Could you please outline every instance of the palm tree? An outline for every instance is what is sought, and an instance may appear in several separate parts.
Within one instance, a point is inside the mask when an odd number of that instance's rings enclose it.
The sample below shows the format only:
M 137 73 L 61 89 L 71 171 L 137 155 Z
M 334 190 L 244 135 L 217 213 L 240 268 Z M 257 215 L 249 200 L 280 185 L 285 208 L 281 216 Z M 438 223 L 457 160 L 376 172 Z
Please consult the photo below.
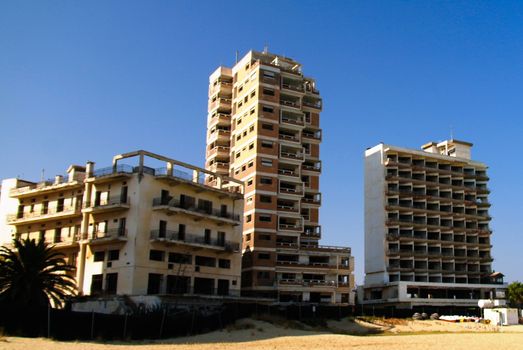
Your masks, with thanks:
M 28 238 L 24 240 L 13 240 L 13 249 L 4 246 L 0 247 L 0 302 L 15 306 L 42 307 L 51 303 L 55 306 L 61 306 L 66 297 L 75 294 L 76 288 L 75 280 L 70 274 L 75 268 L 67 264 L 62 254 L 57 252 L 49 245 L 42 240 L 37 241 Z

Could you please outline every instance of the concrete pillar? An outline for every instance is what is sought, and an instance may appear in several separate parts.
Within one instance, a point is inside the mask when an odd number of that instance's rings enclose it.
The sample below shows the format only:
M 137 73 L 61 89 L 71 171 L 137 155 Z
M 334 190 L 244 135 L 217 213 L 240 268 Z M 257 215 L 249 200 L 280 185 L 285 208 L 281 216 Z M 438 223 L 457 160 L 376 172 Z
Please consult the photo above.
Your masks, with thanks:
M 168 176 L 172 176 L 173 174 L 173 164 L 171 162 L 167 162 L 166 167 L 167 170 L 166 173 Z
M 59 184 L 63 182 L 63 176 L 61 175 L 56 175 L 55 178 L 54 184 Z
M 200 174 L 198 170 L 193 170 L 193 177 L 192 181 L 196 183 L 199 183 L 199 174 Z
M 88 161 L 86 164 L 86 177 L 88 178 L 93 176 L 94 174 L 94 169 L 95 163 L 91 161 Z

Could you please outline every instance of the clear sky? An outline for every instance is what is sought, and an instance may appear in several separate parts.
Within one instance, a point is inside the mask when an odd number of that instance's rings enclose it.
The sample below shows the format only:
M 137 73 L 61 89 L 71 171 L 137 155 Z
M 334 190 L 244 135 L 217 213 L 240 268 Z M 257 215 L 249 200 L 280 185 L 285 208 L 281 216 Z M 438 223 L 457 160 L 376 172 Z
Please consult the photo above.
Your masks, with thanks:
M 325 103 L 321 119 L 324 140 L 321 147 L 324 171 L 321 177 L 323 244 L 352 246 L 356 262 L 356 280 L 363 282 L 363 151 L 380 142 L 415 148 L 426 142 L 448 139 L 452 129 L 455 138 L 474 142 L 473 157 L 490 165 L 494 268 L 505 273 L 508 280 L 523 280 L 522 258 L 523 248 L 523 157 L 518 149 L 523 133 L 523 2 L 517 1 L 446 1 L 237 1 L 4 1 L 0 3 L 0 178 L 19 176 L 31 180 L 39 180 L 43 168 L 47 178 L 64 172 L 68 165 L 95 161 L 99 167 L 109 165 L 113 155 L 137 149 L 145 149 L 198 165 L 204 165 L 208 75 L 219 65 L 232 65 L 237 50 L 242 55 L 251 49 L 262 50 L 266 44 L 271 52 L 287 55 L 303 63 L 305 75 L 315 77 Z

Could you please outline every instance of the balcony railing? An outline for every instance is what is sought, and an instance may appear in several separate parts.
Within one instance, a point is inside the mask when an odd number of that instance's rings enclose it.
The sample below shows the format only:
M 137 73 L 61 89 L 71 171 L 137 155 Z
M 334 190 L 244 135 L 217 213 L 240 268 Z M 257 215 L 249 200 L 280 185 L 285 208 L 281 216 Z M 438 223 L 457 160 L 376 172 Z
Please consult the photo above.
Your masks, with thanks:
M 207 238 L 202 235 L 198 235 L 194 234 L 176 231 L 164 230 L 152 230 L 150 234 L 151 240 L 166 241 L 172 242 L 176 242 L 188 244 L 193 244 L 210 246 L 214 248 L 222 248 L 227 251 L 239 251 L 239 243 L 213 238 Z
M 110 197 L 108 198 L 104 198 L 99 200 L 89 201 L 84 202 L 84 208 L 88 208 L 92 207 L 97 209 L 112 206 L 129 205 L 130 203 L 130 199 L 131 198 L 119 195 L 117 196 Z
M 321 172 L 321 163 L 313 164 L 309 164 L 303 163 L 302 165 L 302 169 L 308 171 Z
M 283 158 L 291 159 L 296 160 L 300 160 L 300 161 L 304 159 L 304 154 L 301 152 L 291 152 L 281 151 L 280 153 L 280 157 Z
M 302 225 L 298 223 L 294 224 L 286 223 L 279 223 L 278 228 L 279 226 L 279 230 L 290 231 L 295 231 L 300 232 L 303 230 L 303 226 Z
M 285 169 L 278 169 L 278 173 L 281 175 L 295 177 L 299 177 L 299 175 L 296 171 Z
M 7 221 L 10 222 L 25 221 L 23 220 L 37 219 L 64 215 L 79 214 L 80 212 L 80 208 L 76 206 L 65 206 L 61 207 L 57 207 L 49 208 L 46 210 L 41 210 L 37 211 L 20 213 L 16 214 L 11 214 L 7 216 Z
M 305 100 L 305 98 L 302 102 L 304 106 L 311 107 L 317 109 L 321 109 L 322 107 L 322 101 L 320 100 L 313 101 Z
M 280 122 L 284 124 L 293 125 L 303 126 L 304 124 L 303 118 L 299 117 L 290 117 L 285 115 L 281 115 Z
M 290 107 L 297 108 L 299 109 L 301 106 L 299 102 L 300 101 L 296 101 L 284 100 L 283 99 L 279 101 L 281 105 Z
M 282 83 L 281 86 L 284 89 L 291 90 L 299 92 L 303 92 L 304 90 L 303 86 L 301 85 L 296 85 L 292 84 Z
M 191 204 L 181 203 L 180 200 L 171 198 L 153 198 L 153 207 L 166 206 L 166 207 L 182 209 L 202 215 L 207 215 L 230 220 L 236 221 L 240 221 L 240 215 L 230 212 L 217 209 L 209 209 L 199 208 Z
M 133 167 L 129 165 L 123 164 L 118 164 L 115 170 L 112 166 L 98 169 L 94 171 L 93 176 L 96 177 L 101 177 L 113 175 L 118 174 L 132 174 L 133 172 Z
M 119 227 L 117 228 L 111 228 L 104 231 L 98 231 L 98 230 L 90 233 L 86 233 L 82 234 L 82 239 L 93 240 L 110 239 L 125 238 L 127 235 L 127 230 L 124 228 Z

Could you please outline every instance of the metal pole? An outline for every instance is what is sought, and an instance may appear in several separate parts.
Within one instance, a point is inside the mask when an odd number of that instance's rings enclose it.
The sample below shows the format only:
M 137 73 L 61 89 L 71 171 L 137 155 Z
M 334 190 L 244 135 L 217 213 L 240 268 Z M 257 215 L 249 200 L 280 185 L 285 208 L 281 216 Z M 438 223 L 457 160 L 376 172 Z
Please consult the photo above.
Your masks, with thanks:
M 161 322 L 160 329 L 159 338 L 162 338 L 162 336 L 164 325 L 166 314 L 166 309 L 164 308 Z
M 123 339 L 127 338 L 126 337 L 126 331 L 128 319 L 128 315 L 126 312 L 124 320 Z
M 91 339 L 94 339 L 94 321 L 95 315 L 93 310 L 92 313 L 91 328 Z
M 51 338 L 51 326 L 50 322 L 51 316 L 50 318 L 51 312 L 51 307 L 49 303 L 48 305 L 47 320 L 47 324 L 48 328 L 47 330 L 48 338 Z

